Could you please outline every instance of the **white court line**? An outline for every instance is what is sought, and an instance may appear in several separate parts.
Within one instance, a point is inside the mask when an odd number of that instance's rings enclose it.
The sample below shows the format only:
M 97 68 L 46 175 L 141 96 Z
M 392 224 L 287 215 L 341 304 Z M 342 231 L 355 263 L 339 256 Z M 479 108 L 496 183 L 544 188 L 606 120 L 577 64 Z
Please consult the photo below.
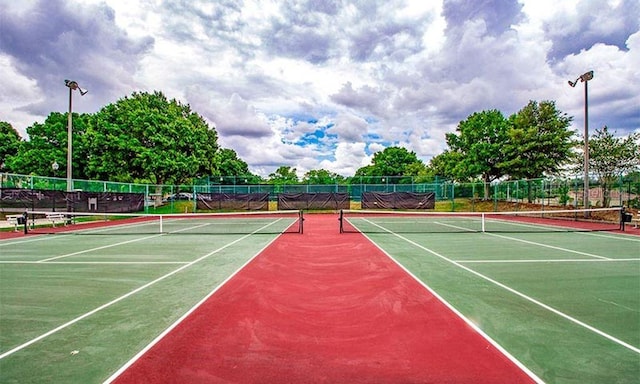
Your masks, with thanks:
M 4 247 L 14 245 L 38 241 L 58 239 L 81 233 L 90 235 L 94 233 L 100 233 L 128 227 L 139 227 L 152 225 L 159 228 L 157 222 L 141 222 L 139 223 L 116 224 L 101 228 L 92 228 L 94 229 L 82 228 L 74 229 L 68 232 L 55 233 L 55 236 L 50 236 L 46 233 L 37 233 L 29 235 L 29 239 L 22 238 L 17 240 L 11 239 L 0 240 L 0 247 Z M 178 221 L 182 219 L 174 219 Z
M 57 256 L 48 258 L 37 261 L 39 263 L 47 263 L 54 260 L 91 252 L 98 250 L 110 248 L 126 244 L 140 241 L 162 236 L 161 234 L 155 234 L 157 235 L 148 236 L 117 243 L 107 245 L 93 248 Z
M 30 264 L 47 265 L 51 264 L 60 265 L 69 265 L 73 264 L 80 265 L 92 265 L 94 264 L 99 265 L 103 264 L 108 265 L 134 265 L 139 264 L 143 265 L 150 264 L 148 265 L 159 264 L 174 264 L 176 265 L 187 264 L 190 262 L 168 261 L 52 261 L 44 263 L 40 261 L 0 261 L 0 264 Z
M 183 270 L 188 268 L 197 263 L 251 236 L 255 233 L 275 223 L 274 221 L 253 232 L 243 236 L 223 246 L 164 275 L 111 301 L 96 308 L 61 325 L 47 332 L 0 355 L 0 360 L 33 344 L 88 317 L 121 301 L 157 283 Z
M 92 252 L 98 250 L 114 247 L 130 243 L 136 242 L 153 238 L 162 236 L 165 234 L 160 233 L 153 235 L 121 242 L 93 248 L 75 252 L 67 254 L 49 258 L 37 261 L 41 263 L 50 262 L 50 261 L 77 255 Z M 176 233 L 180 232 L 194 229 L 208 225 L 209 224 L 201 224 L 199 225 L 171 232 L 172 233 Z
M 0 240 L 0 247 L 37 241 L 58 239 L 70 236 L 74 234 L 90 232 L 89 234 L 94 233 L 99 233 L 116 229 L 125 227 L 144 226 L 153 225 L 157 226 L 157 223 L 153 222 L 142 222 L 140 223 L 114 224 L 103 228 L 95 228 L 91 229 L 85 228 L 76 228 L 66 232 L 56 233 L 55 236 L 47 236 L 47 233 L 34 233 L 30 234 L 28 239 L 23 238 L 18 240 L 12 239 Z
M 574 250 L 536 242 L 530 241 L 509 236 L 494 234 L 496 233 L 485 233 L 488 235 L 515 241 L 522 242 L 528 244 L 551 249 L 558 250 L 563 252 L 572 253 L 604 260 L 613 260 L 613 259 L 606 257 L 584 252 Z
M 87 235 L 95 234 L 112 231 L 124 228 L 135 227 L 141 227 L 150 226 L 153 228 L 158 228 L 159 232 L 159 221 L 140 221 L 142 222 L 124 223 L 112 223 L 104 227 L 90 228 L 81 228 L 72 229 L 71 233 L 89 234 Z
M 457 263 L 467 264 L 472 263 L 561 263 L 584 262 L 593 262 L 600 263 L 617 262 L 640 261 L 640 258 L 624 258 L 622 259 L 609 259 L 605 260 L 601 259 L 533 259 L 511 260 L 453 260 Z
M 434 223 L 439 225 L 452 228 L 461 230 L 467 232 L 478 232 L 478 230 L 476 229 L 472 229 L 464 227 L 457 226 L 452 224 L 435 221 Z
M 532 245 L 558 250 L 565 252 L 572 253 L 604 260 L 613 260 L 609 258 L 584 252 L 569 249 L 531 241 L 526 240 L 517 238 L 488 232 L 484 232 L 484 234 L 525 243 Z M 467 231 L 476 231 L 467 228 L 459 227 L 454 225 L 442 223 L 437 224 L 457 229 L 461 229 Z M 371 223 L 375 225 L 377 224 Z
M 541 227 L 547 229 L 551 232 L 556 232 L 560 233 L 568 231 L 574 233 L 590 234 L 599 231 L 597 230 L 591 232 L 587 229 L 573 228 L 569 226 L 563 226 L 558 224 L 554 225 L 548 223 L 544 224 L 538 224 L 523 222 L 511 221 L 506 219 L 496 218 L 487 218 L 486 221 L 491 222 L 505 224 L 513 226 L 521 226 L 523 227 L 540 229 Z M 601 230 L 615 230 L 615 224 L 609 222 L 612 228 L 605 228 Z M 536 213 L 540 213 L 544 215 L 544 211 L 536 211 Z M 487 214 L 491 214 L 489 211 Z
M 594 232 L 576 232 L 574 233 L 589 236 L 600 237 L 605 238 L 625 241 L 640 242 L 640 236 L 632 235 L 633 234 L 620 233 L 616 235 L 608 235 L 600 233 Z
M 399 234 L 393 232 L 366 219 L 365 220 L 371 224 L 380 228 L 388 233 L 393 235 L 431 254 L 443 260 L 456 266 L 477 276 L 512 293 L 565 319 L 593 332 L 603 337 L 636 353 L 640 354 L 640 349 L 585 323 L 533 298 L 522 293 L 508 286 L 465 266 L 442 255 L 411 240 Z M 508 239 L 509 237 L 504 237 Z
M 43 234 L 39 234 L 35 235 L 31 235 L 36 237 L 33 237 L 26 239 L 23 238 L 19 240 L 9 239 L 0 241 L 0 247 L 10 246 L 13 245 L 39 241 L 54 239 L 54 237 L 46 236 Z M 71 236 L 67 234 L 65 235 L 59 234 L 61 235 L 56 235 L 55 238 L 61 238 Z

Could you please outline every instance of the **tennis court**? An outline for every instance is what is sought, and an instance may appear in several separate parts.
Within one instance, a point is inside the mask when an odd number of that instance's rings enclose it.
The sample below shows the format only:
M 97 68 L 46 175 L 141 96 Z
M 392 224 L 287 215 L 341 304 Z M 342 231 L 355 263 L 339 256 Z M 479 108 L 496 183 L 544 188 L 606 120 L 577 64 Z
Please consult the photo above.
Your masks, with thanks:
M 302 232 L 298 214 L 263 215 L 246 218 L 165 217 L 161 225 L 132 219 L 124 225 L 84 224 L 57 227 L 55 235 L 28 235 L 0 241 L 0 377 L 5 383 L 198 382 L 350 382 L 354 383 L 461 382 L 635 383 L 640 375 L 640 235 L 633 228 L 624 234 L 609 228 L 585 231 L 519 221 L 512 223 L 518 229 L 466 230 L 460 216 L 447 223 L 439 217 L 436 226 L 457 227 L 459 232 L 416 230 L 421 222 L 391 215 L 354 215 L 339 222 L 337 214 L 306 214 Z M 80 227 L 82 236 L 67 231 Z

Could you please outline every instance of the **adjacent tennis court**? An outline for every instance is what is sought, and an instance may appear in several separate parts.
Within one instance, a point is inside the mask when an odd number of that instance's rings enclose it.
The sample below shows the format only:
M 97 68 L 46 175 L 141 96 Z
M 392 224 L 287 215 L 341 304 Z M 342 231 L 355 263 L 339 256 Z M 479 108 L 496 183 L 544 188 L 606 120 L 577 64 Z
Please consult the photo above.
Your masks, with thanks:
M 431 220 L 436 227 L 457 228 L 455 232 L 417 230 L 425 222 L 391 215 L 361 214 L 339 218 L 338 214 L 307 214 L 304 221 L 297 213 L 243 217 L 163 217 L 160 231 L 160 220 L 125 219 L 127 224 L 114 226 L 112 221 L 56 227 L 57 235 L 28 235 L 0 241 L 0 377 L 7 383 L 51 382 L 88 383 L 113 382 L 341 382 L 364 383 L 431 382 L 462 382 L 635 383 L 640 375 L 640 235 L 633 229 L 624 234 L 609 228 L 568 230 L 560 224 L 542 225 L 531 220 L 513 220 L 513 229 L 488 230 L 491 218 L 467 231 L 459 216 L 453 221 Z

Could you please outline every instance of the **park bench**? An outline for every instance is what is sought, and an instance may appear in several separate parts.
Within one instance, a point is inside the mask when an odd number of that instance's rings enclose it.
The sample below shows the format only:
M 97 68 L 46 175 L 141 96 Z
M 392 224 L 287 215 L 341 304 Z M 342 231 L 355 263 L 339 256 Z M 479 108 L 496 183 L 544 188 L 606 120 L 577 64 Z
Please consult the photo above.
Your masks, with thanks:
M 52 212 L 46 214 L 46 219 L 50 221 L 55 228 L 56 224 L 57 223 L 61 223 L 65 225 L 66 225 L 68 221 L 65 215 L 61 213 Z
M 9 224 L 14 226 L 14 231 L 18 231 L 19 219 L 23 217 L 22 213 L 18 215 L 7 215 L 6 217 L 7 221 Z

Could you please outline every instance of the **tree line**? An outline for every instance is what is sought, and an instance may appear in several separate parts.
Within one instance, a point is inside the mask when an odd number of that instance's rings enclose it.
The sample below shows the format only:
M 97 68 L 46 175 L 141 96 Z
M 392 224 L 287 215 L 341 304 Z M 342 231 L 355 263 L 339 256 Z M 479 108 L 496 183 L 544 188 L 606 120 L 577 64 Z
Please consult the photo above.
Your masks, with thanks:
M 519 111 L 507 117 L 495 109 L 473 113 L 458 124 L 456 131 L 446 135 L 447 149 L 426 164 L 407 148 L 392 146 L 374 154 L 371 164 L 358 169 L 353 176 L 346 177 L 324 169 L 310 170 L 300 179 L 295 168 L 282 166 L 265 178 L 251 173 L 246 162 L 239 158 L 235 150 L 219 147 L 216 130 L 189 106 L 156 91 L 152 93 L 136 92 L 104 107 L 94 114 L 73 114 L 73 178 L 156 184 L 189 184 L 204 178 L 240 177 L 247 184 L 327 184 L 356 182 L 369 183 L 391 182 L 395 183 L 432 182 L 436 177 L 458 182 L 483 181 L 487 187 L 485 194 L 487 198 L 489 182 L 497 180 L 542 178 L 568 171 L 578 174 L 581 169 L 583 140 L 570 130 L 571 118 L 559 110 L 553 101 L 531 101 Z M 52 164 L 57 162 L 60 170 L 66 169 L 67 128 L 67 113 L 51 112 L 43 123 L 35 123 L 26 129 L 29 139 L 23 139 L 9 123 L 0 121 L 0 166 L 2 172 L 48 176 L 67 176 L 53 169 Z M 633 133 L 625 138 L 616 137 L 606 126 L 595 131 L 589 142 L 591 171 L 604 183 L 609 183 L 623 175 L 638 177 L 640 133 Z

